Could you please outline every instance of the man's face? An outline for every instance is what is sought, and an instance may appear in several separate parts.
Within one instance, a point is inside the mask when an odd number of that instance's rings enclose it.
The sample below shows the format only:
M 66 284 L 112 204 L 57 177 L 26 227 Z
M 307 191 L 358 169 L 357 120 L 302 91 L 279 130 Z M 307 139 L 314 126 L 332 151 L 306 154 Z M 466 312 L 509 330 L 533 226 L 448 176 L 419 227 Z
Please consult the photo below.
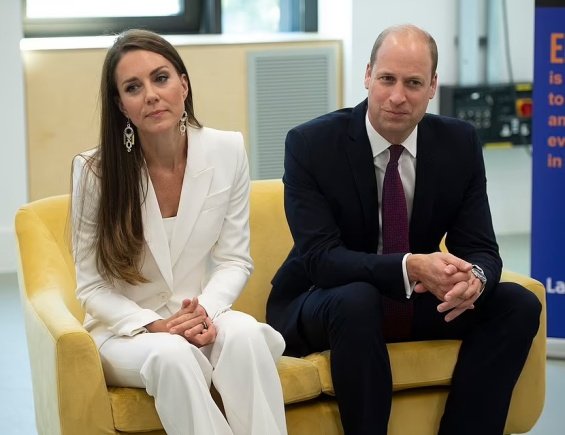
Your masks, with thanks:
M 364 83 L 368 93 L 368 114 L 370 122 L 377 132 L 391 143 L 400 144 L 407 138 L 425 114 L 429 100 L 434 97 L 437 84 L 437 75 L 432 76 L 432 60 L 428 44 L 422 35 L 405 31 L 389 34 L 377 52 L 373 65 L 367 65 Z

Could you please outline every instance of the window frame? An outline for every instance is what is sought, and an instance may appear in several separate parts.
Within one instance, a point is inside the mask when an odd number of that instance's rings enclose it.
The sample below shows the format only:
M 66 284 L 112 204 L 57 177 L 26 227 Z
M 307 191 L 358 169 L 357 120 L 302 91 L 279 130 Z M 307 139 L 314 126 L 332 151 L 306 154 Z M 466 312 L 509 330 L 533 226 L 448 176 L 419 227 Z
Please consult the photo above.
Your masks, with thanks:
M 114 17 L 64 18 L 27 18 L 26 13 L 26 0 L 22 0 L 23 31 L 26 38 L 41 37 L 76 36 L 91 36 L 116 34 L 131 28 L 142 28 L 151 30 L 161 34 L 221 34 L 221 0 L 182 0 L 183 6 L 181 14 L 173 16 Z M 198 11 L 194 14 L 189 14 L 188 11 Z
M 280 31 L 297 32 L 318 32 L 318 0 L 280 0 L 281 17 Z

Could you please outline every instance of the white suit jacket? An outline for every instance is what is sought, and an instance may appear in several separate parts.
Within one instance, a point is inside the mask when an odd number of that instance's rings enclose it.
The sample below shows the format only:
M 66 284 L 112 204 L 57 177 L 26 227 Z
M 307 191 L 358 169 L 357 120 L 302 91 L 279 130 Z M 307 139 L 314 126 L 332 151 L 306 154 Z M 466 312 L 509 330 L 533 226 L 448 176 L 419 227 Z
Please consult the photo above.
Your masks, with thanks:
M 77 285 L 76 294 L 86 313 L 84 324 L 99 346 L 112 335 L 129 336 L 145 331 L 144 326 L 179 309 L 183 299 L 198 296 L 199 302 L 212 318 L 227 310 L 240 294 L 253 268 L 252 260 L 249 254 L 249 178 L 248 163 L 241 133 L 220 131 L 208 128 L 196 129 L 189 128 L 188 133 L 188 156 L 179 206 L 171 241 L 169 246 L 155 192 L 149 177 L 145 177 L 147 196 L 141 204 L 145 241 L 141 272 L 150 282 L 143 284 L 132 285 L 119 281 L 111 284 L 98 273 L 93 245 L 96 218 L 96 206 L 99 196 L 98 178 L 92 176 L 84 177 L 88 170 L 85 166 L 85 159 L 92 151 L 76 157 L 73 162 L 73 247 L 75 258 Z

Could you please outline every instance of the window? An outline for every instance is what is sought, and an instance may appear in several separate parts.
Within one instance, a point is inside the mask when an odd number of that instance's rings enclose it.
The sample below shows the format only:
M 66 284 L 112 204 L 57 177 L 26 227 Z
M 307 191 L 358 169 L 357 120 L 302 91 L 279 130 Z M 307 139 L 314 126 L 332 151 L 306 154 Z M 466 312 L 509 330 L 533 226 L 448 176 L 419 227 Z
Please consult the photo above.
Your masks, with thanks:
M 25 3 L 27 8 L 26 15 L 30 18 L 67 18 L 108 17 L 157 16 L 178 15 L 182 9 L 181 1 L 177 0 L 162 0 L 159 2 L 143 0 L 124 0 L 117 2 L 113 0 L 98 0 L 95 2 L 84 2 L 72 0 L 52 0 L 48 2 L 37 0 L 29 0 Z
M 23 0 L 24 37 L 53 36 L 77 36 L 115 34 L 129 28 L 145 28 L 164 34 L 211 33 L 220 33 L 221 28 L 220 7 L 221 0 Z
M 118 33 L 129 28 L 144 28 L 165 34 L 223 33 L 268 32 L 304 31 L 308 32 L 317 31 L 317 0 L 128 0 L 22 0 L 25 37 L 69 36 L 106 35 Z
M 317 0 L 222 0 L 222 33 L 272 32 L 289 32 L 296 31 L 313 32 L 317 31 Z
M 257 0 L 253 1 L 245 0 L 222 0 L 222 29 L 223 33 L 246 33 L 251 29 L 256 32 L 276 32 L 280 31 L 280 0 Z

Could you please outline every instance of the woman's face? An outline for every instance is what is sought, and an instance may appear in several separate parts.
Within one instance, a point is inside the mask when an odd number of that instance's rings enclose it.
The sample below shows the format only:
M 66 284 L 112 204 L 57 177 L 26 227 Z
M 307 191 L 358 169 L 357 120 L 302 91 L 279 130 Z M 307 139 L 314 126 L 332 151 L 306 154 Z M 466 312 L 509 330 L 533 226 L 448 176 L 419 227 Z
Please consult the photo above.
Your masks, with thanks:
M 170 61 L 161 55 L 150 51 L 142 50 L 134 50 L 125 53 L 118 62 L 115 73 L 115 78 L 119 96 L 118 102 L 120 109 L 131 121 L 137 128 L 138 133 L 141 137 L 157 135 L 169 132 L 175 128 L 178 133 L 178 123 L 185 109 L 184 102 L 189 91 L 187 77 L 179 74 Z

